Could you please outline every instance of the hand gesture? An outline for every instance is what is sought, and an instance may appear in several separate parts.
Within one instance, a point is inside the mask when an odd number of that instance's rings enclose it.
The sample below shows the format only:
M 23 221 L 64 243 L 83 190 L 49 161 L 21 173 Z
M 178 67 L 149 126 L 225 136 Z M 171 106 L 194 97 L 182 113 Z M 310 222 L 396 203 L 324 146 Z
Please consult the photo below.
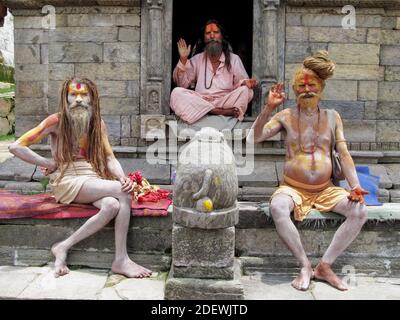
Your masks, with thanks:
M 46 167 L 39 167 L 40 170 L 44 176 L 47 176 L 55 171 L 57 171 L 56 170 L 58 166 L 56 162 L 52 159 L 49 159 Z
M 357 187 L 351 190 L 349 195 L 348 198 L 350 201 L 359 202 L 362 204 L 364 203 L 364 195 L 370 194 L 369 193 L 369 192 L 360 187 Z
M 274 85 L 273 85 L 270 90 L 267 99 L 267 105 L 265 105 L 273 110 L 283 103 L 285 101 L 286 97 L 284 90 L 284 83 L 278 83 Z
M 250 89 L 253 89 L 257 87 L 258 86 L 258 82 L 257 80 L 252 78 L 253 79 L 246 79 L 244 82 L 246 86 Z
M 184 39 L 181 38 L 177 43 L 178 49 L 179 54 L 181 62 L 185 64 L 190 54 L 191 50 L 191 45 L 187 46 L 187 45 Z
M 123 177 L 119 179 L 119 180 L 122 186 L 121 189 L 123 192 L 130 193 L 133 191 L 136 185 L 136 182 L 134 182 L 128 177 Z

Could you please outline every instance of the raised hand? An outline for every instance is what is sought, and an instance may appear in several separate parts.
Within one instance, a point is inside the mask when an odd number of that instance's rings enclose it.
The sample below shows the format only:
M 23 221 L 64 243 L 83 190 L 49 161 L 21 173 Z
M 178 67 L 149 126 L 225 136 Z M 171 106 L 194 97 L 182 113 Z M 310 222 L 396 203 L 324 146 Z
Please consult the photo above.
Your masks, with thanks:
M 191 45 L 187 46 L 187 45 L 184 39 L 181 38 L 177 43 L 180 59 L 183 64 L 185 64 L 190 54 L 191 50 Z
M 258 86 L 258 82 L 257 80 L 252 78 L 253 79 L 248 79 L 244 81 L 245 85 L 250 89 L 253 89 L 257 87 Z
M 274 85 L 273 85 L 270 90 L 267 98 L 267 102 L 266 107 L 267 107 L 273 110 L 283 103 L 285 101 L 286 97 L 284 90 L 284 83 L 278 83 Z
M 357 188 L 352 189 L 349 194 L 348 199 L 355 202 L 360 202 L 362 205 L 364 202 L 364 195 L 370 194 L 369 193 L 369 192 L 360 187 L 355 187 Z

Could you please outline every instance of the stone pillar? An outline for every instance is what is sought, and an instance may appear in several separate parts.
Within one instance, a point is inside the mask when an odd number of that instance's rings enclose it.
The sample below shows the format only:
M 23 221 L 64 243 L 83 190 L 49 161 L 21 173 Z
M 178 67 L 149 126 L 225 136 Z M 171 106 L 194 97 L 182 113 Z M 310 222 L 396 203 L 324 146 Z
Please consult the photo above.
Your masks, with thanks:
M 204 127 L 189 143 L 179 157 L 174 193 L 174 200 L 172 242 L 172 262 L 171 271 L 166 284 L 165 299 L 243 299 L 243 289 L 240 279 L 240 268 L 235 262 L 234 256 L 235 244 L 235 225 L 238 221 L 238 206 L 236 201 L 238 185 L 235 165 L 232 151 L 223 139 L 223 135 L 214 129 Z M 218 158 L 216 163 L 212 159 Z
M 164 19 L 166 14 L 170 14 L 170 3 L 163 0 L 144 0 L 145 7 L 141 10 L 143 11 L 142 20 L 142 96 L 140 111 L 141 115 L 147 115 L 141 117 L 141 138 L 148 140 L 165 137 L 165 107 L 165 92 L 168 87 L 169 82 L 165 79 L 164 75 L 166 59 L 164 50 L 165 38 L 169 28 L 165 28 Z M 151 133 L 145 128 L 149 128 L 149 123 L 151 123 L 153 129 L 158 129 Z M 160 136 L 153 132 L 164 133 Z M 158 127 L 154 128 L 155 124 Z
M 280 0 L 259 0 L 254 2 L 254 23 L 253 27 L 254 31 L 253 44 L 253 74 L 260 79 L 261 88 L 258 92 L 258 95 L 254 97 L 253 104 L 253 116 L 257 116 L 263 107 L 266 94 L 272 84 L 283 80 L 284 76 L 284 66 L 285 22 L 284 6 L 282 5 Z

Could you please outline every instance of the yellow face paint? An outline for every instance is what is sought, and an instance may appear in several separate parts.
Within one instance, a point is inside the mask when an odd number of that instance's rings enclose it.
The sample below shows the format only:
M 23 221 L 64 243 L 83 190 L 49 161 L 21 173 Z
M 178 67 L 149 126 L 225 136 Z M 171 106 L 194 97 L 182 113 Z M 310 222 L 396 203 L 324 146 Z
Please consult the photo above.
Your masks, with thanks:
M 80 95 L 84 95 L 88 93 L 89 91 L 87 85 L 83 83 L 79 83 L 80 82 L 76 83 L 70 83 L 68 87 L 68 92 L 69 94 Z

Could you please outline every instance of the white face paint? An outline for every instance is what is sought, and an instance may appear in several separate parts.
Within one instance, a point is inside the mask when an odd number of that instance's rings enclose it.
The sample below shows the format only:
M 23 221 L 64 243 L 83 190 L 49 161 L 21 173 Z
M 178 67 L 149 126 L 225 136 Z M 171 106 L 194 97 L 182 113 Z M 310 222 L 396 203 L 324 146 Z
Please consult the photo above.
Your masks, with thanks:
M 69 85 L 68 90 L 68 94 L 67 98 L 68 104 L 68 109 L 70 110 L 78 106 L 82 106 L 86 108 L 91 108 L 91 96 L 89 92 L 89 90 L 86 84 L 77 82 L 73 82 Z

